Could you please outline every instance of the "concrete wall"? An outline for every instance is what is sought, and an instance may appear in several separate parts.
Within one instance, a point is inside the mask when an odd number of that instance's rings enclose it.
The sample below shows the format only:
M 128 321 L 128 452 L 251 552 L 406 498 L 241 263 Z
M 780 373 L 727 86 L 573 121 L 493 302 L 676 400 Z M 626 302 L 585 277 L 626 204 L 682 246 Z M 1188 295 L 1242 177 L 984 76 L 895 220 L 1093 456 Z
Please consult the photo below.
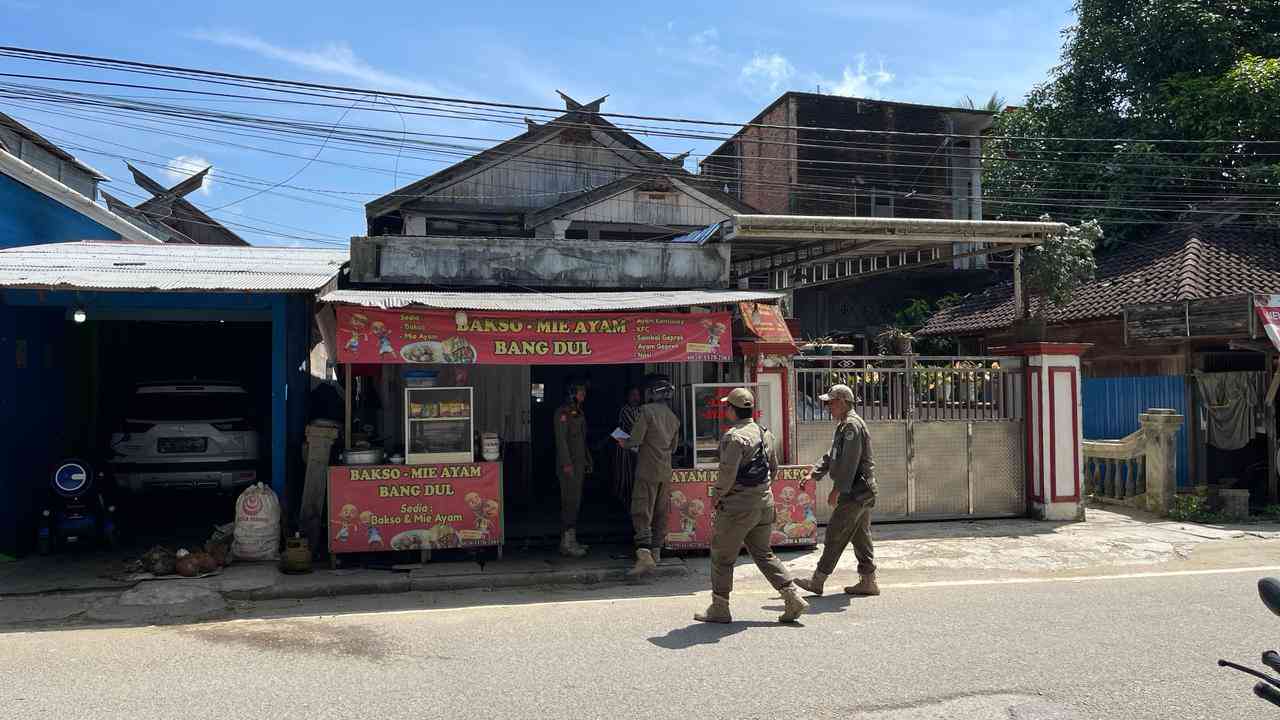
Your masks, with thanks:
M 121 236 L 78 212 L 48 197 L 5 175 L 0 174 L 0 248 L 17 247 L 56 242 L 87 240 L 120 240 Z
M 358 282 L 401 284 L 429 284 L 460 287 L 511 286 L 616 289 L 680 289 L 728 287 L 729 278 L 729 246 L 722 244 L 700 246 L 684 244 L 531 239 L 526 241 L 507 238 L 386 237 L 354 238 L 351 247 L 351 281 Z

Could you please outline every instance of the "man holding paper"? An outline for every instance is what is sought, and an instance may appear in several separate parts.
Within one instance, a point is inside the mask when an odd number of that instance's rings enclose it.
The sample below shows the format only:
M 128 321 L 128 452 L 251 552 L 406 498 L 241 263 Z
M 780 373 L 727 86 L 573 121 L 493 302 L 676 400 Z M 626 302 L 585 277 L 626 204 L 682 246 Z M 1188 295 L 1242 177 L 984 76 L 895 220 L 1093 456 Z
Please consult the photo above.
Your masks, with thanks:
M 672 456 L 678 446 L 680 422 L 668 404 L 674 392 L 674 387 L 667 377 L 654 375 L 647 382 L 649 401 L 639 409 L 629 437 L 623 437 L 624 433 L 615 430 L 614 436 L 621 447 L 638 449 L 636 475 L 631 500 L 631 514 L 633 525 L 636 562 L 628 577 L 641 577 L 655 571 L 667 531 L 670 487 L 672 476 Z

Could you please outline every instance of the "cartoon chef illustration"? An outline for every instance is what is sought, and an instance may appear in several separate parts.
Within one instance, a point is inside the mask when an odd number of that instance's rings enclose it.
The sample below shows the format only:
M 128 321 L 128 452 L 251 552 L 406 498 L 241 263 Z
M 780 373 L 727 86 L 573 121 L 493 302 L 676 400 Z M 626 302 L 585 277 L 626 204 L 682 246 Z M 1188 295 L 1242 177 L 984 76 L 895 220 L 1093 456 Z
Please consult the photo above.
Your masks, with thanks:
M 791 486 L 784 486 L 780 491 L 780 502 L 778 505 L 776 515 L 776 524 L 781 527 L 795 520 L 796 504 L 796 489 Z
M 389 355 L 394 356 L 395 352 L 390 340 L 391 332 L 382 321 L 373 321 L 370 327 L 371 333 L 378 338 L 379 356 Z
M 348 331 L 350 336 L 345 346 L 346 350 L 354 354 L 358 352 L 361 340 L 368 340 L 368 333 L 369 321 L 367 316 L 359 313 L 354 313 L 350 318 Z
M 361 524 L 367 526 L 367 542 L 370 547 L 381 547 L 383 543 L 380 531 L 377 526 L 373 524 L 373 514 L 367 510 L 360 513 L 359 518 Z
M 338 525 L 339 529 L 334 539 L 340 543 L 344 543 L 348 542 L 352 530 L 356 529 L 359 518 L 358 510 L 356 506 L 348 503 L 343 506 L 340 512 L 339 520 L 332 523 Z
M 484 530 L 485 533 L 490 533 L 497 525 L 499 517 L 500 506 L 496 499 L 486 499 L 483 505 L 484 518 L 486 523 Z
M 473 491 L 467 493 L 464 499 L 465 503 L 475 516 L 476 525 L 477 529 L 482 529 L 483 511 L 483 499 L 479 493 Z
M 705 505 L 703 501 L 699 499 L 695 499 L 689 501 L 683 510 L 682 515 L 681 526 L 682 532 L 692 536 L 696 529 L 697 518 L 704 514 L 705 510 Z
M 727 328 L 724 323 L 707 319 L 703 319 L 700 323 L 707 334 L 707 345 L 712 352 L 719 350 L 720 340 Z
M 682 491 L 676 490 L 671 492 L 670 497 L 670 501 L 671 509 L 675 511 L 679 514 L 683 512 L 688 503 L 688 499 Z

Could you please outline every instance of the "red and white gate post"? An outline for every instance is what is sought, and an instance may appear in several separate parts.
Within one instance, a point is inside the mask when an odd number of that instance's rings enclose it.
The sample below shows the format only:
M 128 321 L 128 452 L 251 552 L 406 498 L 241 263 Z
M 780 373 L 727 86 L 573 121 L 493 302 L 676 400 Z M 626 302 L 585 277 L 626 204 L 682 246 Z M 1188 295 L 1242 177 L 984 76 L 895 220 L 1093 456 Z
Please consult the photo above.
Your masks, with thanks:
M 1082 501 L 1082 469 L 1083 465 L 1082 410 L 1080 388 L 1080 357 L 1090 348 L 1090 344 L 1037 342 L 992 349 L 996 354 L 1020 356 L 1025 359 L 1025 377 L 1026 469 L 1028 506 L 1031 516 L 1044 520 L 1075 521 L 1084 519 L 1084 505 Z

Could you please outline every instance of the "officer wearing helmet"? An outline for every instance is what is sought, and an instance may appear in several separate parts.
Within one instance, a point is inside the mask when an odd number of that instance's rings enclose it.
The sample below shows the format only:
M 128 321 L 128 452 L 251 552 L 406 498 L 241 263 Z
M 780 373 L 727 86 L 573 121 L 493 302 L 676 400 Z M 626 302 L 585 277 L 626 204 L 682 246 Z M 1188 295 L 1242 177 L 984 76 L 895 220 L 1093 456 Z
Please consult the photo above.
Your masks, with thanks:
M 639 410 L 628 439 L 618 441 L 623 447 L 638 450 L 635 480 L 631 500 L 631 514 L 633 525 L 636 563 L 628 575 L 633 578 L 647 575 L 655 571 L 666 536 L 672 471 L 672 457 L 678 446 L 680 422 L 669 406 L 675 388 L 667 377 L 653 374 L 647 378 L 646 386 L 648 401 Z
M 739 553 L 744 544 L 759 569 L 784 600 L 784 611 L 778 620 L 794 623 L 809 605 L 800 595 L 787 569 L 772 551 L 770 541 L 776 515 L 770 482 L 777 475 L 778 465 L 773 434 L 754 422 L 754 397 L 748 388 L 736 388 L 724 399 L 726 418 L 734 423 L 721 440 L 719 451 L 719 470 L 713 493 L 716 504 L 711 545 L 712 602 L 705 612 L 695 614 L 695 621 L 727 623 L 732 621 L 728 600 L 733 586 L 734 566 Z
M 586 384 L 580 381 L 569 384 L 566 401 L 557 409 L 554 417 L 558 476 L 560 481 L 562 534 L 559 550 L 563 556 L 581 558 L 586 555 L 588 548 L 577 543 L 576 528 L 582 497 L 585 476 L 592 472 L 592 458 L 586 444 L 586 420 L 583 408 L 587 393 Z

